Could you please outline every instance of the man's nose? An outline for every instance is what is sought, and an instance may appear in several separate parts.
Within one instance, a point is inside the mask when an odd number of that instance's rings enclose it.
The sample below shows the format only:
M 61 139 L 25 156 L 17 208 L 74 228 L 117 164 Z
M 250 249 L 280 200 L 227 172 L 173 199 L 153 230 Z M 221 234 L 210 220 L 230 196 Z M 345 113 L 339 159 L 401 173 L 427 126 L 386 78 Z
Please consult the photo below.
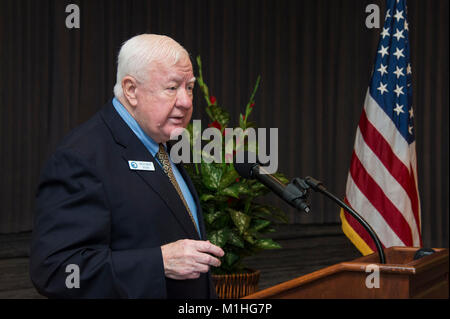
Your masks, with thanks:
M 189 108 L 192 107 L 192 93 L 191 93 L 187 90 L 184 88 L 180 88 L 177 93 L 177 97 L 176 106 L 185 108 Z

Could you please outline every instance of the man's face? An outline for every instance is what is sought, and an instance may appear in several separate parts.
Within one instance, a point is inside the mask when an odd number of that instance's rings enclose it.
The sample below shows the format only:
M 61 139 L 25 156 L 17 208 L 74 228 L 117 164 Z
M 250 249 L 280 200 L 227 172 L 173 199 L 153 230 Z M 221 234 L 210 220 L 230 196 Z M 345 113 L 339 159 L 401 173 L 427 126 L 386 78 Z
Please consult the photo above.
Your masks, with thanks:
M 193 74 L 192 65 L 188 57 L 182 57 L 177 64 L 172 66 L 166 62 L 155 62 L 150 69 L 150 75 L 147 83 L 138 83 L 136 92 L 137 104 L 134 114 L 136 120 L 144 131 L 148 135 L 157 143 L 165 142 L 169 140 L 172 133 L 177 133 L 187 126 L 191 118 L 193 108 L 192 103 L 195 78 Z

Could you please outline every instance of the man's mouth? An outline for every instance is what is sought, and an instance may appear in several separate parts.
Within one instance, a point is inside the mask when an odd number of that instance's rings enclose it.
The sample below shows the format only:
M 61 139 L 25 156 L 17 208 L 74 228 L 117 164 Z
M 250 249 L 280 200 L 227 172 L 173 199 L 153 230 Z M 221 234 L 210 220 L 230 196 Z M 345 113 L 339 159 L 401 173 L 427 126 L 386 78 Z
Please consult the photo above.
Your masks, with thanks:
M 178 124 L 182 124 L 184 122 L 184 118 L 186 117 L 183 116 L 172 116 L 168 118 L 170 119 L 172 123 Z

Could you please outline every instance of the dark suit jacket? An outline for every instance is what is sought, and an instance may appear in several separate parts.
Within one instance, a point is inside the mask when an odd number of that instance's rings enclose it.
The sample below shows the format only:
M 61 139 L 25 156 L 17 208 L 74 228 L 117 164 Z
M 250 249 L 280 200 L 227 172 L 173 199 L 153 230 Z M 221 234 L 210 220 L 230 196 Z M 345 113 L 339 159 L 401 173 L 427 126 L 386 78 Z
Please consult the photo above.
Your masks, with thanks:
M 32 281 L 39 292 L 47 297 L 71 298 L 210 298 L 215 296 L 210 274 L 202 274 L 198 280 L 173 280 L 165 277 L 160 246 L 182 239 L 206 240 L 205 231 L 199 199 L 191 181 L 181 165 L 177 166 L 195 199 L 202 238 L 198 234 L 179 196 L 160 166 L 115 110 L 110 102 L 91 119 L 70 133 L 47 162 L 42 174 L 37 193 L 35 222 L 30 255 L 30 273 Z M 67 288 L 66 279 L 74 272 L 65 269 L 68 264 L 78 265 L 80 272 L 80 288 Z M 155 171 L 138 171 L 129 169 L 128 160 L 154 162 Z

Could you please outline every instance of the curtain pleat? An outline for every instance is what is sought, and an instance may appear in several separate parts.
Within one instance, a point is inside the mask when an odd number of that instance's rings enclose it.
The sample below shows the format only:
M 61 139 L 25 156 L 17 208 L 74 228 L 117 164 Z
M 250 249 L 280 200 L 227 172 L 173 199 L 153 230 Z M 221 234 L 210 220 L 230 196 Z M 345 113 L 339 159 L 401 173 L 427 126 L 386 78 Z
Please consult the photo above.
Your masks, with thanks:
M 279 128 L 279 170 L 290 178 L 312 176 L 324 182 L 328 189 L 343 198 L 356 130 L 373 66 L 380 29 L 365 28 L 366 6 L 372 3 L 378 4 L 384 19 L 384 0 L 321 0 L 313 1 L 261 0 L 191 1 L 169 0 L 81 0 L 77 1 L 45 0 L 7 0 L 0 2 L 0 176 L 0 234 L 32 230 L 34 198 L 40 172 L 46 159 L 66 133 L 89 118 L 111 98 L 116 78 L 116 60 L 121 44 L 131 36 L 142 33 L 166 34 L 177 40 L 190 52 L 196 70 L 195 59 L 198 54 L 202 56 L 204 76 L 212 95 L 232 113 L 232 125 L 238 125 L 238 116 L 244 109 L 258 74 L 262 78 L 251 120 L 266 128 Z M 420 195 L 421 195 L 423 240 L 426 246 L 448 247 L 448 83 L 448 0 L 408 0 L 411 49 Z M 311 194 L 312 213 L 297 213 L 271 194 L 265 199 L 288 211 L 291 223 L 339 223 L 338 209 L 333 203 L 317 194 Z M 81 29 L 65 28 L 66 6 L 71 3 L 79 5 L 81 12 Z M 203 119 L 203 128 L 207 125 L 204 100 L 197 88 L 193 119 Z

